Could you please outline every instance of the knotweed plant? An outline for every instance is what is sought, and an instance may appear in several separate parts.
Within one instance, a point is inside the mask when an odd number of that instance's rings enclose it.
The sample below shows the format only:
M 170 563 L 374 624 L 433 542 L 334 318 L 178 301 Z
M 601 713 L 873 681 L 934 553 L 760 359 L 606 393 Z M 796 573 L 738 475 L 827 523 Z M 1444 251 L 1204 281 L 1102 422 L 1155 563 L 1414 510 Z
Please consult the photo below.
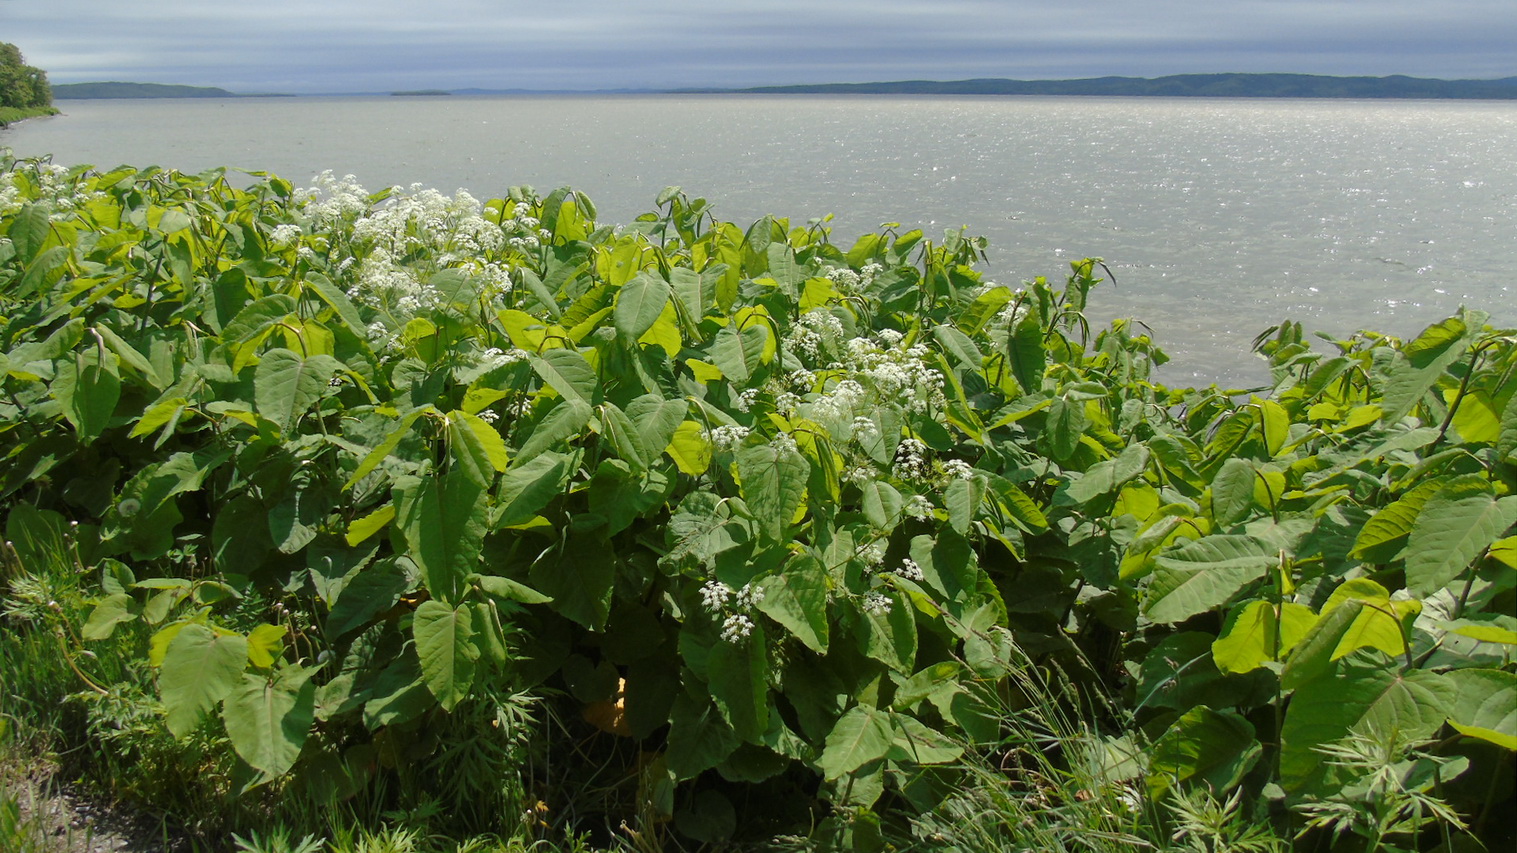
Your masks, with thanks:
M 0 493 L 8 534 L 74 528 L 91 604 L 77 643 L 131 645 L 166 743 L 225 744 L 225 791 L 245 802 L 300 792 L 415 814 L 418 773 L 510 764 L 519 742 L 462 730 L 500 720 L 503 698 L 538 690 L 608 712 L 603 727 L 565 706 L 544 714 L 628 745 L 609 750 L 649 846 L 674 830 L 710 842 L 739 829 L 725 786 L 755 786 L 847 823 L 859 849 L 892 809 L 928 810 L 967 750 L 1000 744 L 1005 715 L 991 710 L 1031 671 L 1060 672 L 1075 708 L 1115 695 L 1083 728 L 1082 743 L 1148 742 L 1145 766 L 1099 798 L 1102 810 L 1142 787 L 1151 801 L 1206 787 L 1236 815 L 1273 784 L 1289 808 L 1330 800 L 1340 769 L 1317 747 L 1394 720 L 1416 742 L 1517 747 L 1510 714 L 1517 507 L 1517 337 L 1464 310 L 1407 341 L 1365 333 L 1315 352 L 1290 323 L 1256 342 L 1273 375 L 1269 390 L 1169 389 L 1153 378 L 1164 356 L 1137 321 L 1094 330 L 1082 312 L 1106 269 L 1093 258 L 1074 262 L 1065 281 L 993 287 L 980 272 L 984 240 L 888 227 L 842 246 L 825 226 L 765 217 L 744 230 L 671 188 L 654 211 L 620 227 L 602 226 L 583 194 L 519 188 L 490 201 L 414 188 L 374 192 L 326 174 L 304 191 L 270 175 L 238 188 L 218 173 L 69 169 L 0 157 Z M 520 818 L 532 784 L 472 784 L 446 789 L 467 823 Z M 1103 828 L 1126 811 L 1077 811 Z M 1057 746 L 1044 771 L 1077 764 Z

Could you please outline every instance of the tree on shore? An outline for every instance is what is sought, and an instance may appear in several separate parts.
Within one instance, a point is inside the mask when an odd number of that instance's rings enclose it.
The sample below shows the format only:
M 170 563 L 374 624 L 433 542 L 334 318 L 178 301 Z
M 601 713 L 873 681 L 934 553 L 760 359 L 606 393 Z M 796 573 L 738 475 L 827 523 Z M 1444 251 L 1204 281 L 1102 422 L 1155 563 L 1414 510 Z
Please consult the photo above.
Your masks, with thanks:
M 0 107 L 27 109 L 51 106 L 52 100 L 51 90 L 44 71 L 38 68 L 26 65 L 18 47 L 8 43 L 0 43 Z

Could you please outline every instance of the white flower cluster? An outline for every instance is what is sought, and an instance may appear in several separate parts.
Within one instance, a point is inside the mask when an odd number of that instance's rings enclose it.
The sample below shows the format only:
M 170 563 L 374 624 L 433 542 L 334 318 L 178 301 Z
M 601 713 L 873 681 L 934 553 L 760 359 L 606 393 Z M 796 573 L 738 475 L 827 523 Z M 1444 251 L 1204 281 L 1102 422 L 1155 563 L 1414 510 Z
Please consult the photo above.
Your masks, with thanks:
M 763 600 L 765 596 L 763 589 L 748 583 L 736 592 L 734 598 L 736 606 L 743 609 L 750 609 L 759 605 Z
M 56 221 L 71 218 L 77 209 L 107 195 L 102 191 L 82 191 L 78 185 L 81 179 L 70 176 L 70 169 L 55 164 L 32 161 L 17 161 L 12 172 L 0 175 L 0 215 L 10 215 L 16 213 L 30 201 L 45 204 L 50 208 L 49 218 Z
M 905 579 L 919 582 L 924 580 L 924 575 L 920 567 L 915 561 L 910 558 L 905 558 L 902 563 L 894 572 L 897 576 Z
M 788 351 L 806 356 L 814 363 L 821 357 L 824 351 L 832 348 L 840 340 L 845 333 L 841 320 L 830 312 L 822 308 L 815 308 L 800 317 L 789 329 L 784 340 L 784 346 Z
M 339 179 L 328 169 L 316 176 L 311 187 L 297 189 L 294 196 L 295 204 L 322 227 L 327 227 L 341 220 L 353 218 L 367 213 L 371 206 L 368 192 L 357 181 L 355 176 L 350 174 Z
M 925 364 L 930 349 L 922 343 L 903 348 L 898 346 L 904 336 L 894 330 L 887 329 L 878 333 L 879 343 L 863 338 L 854 338 L 848 342 L 849 369 L 865 384 L 871 387 L 877 399 L 895 401 L 916 413 L 944 406 L 944 378 L 941 373 Z
M 966 480 L 972 480 L 974 477 L 974 470 L 966 461 L 955 459 L 946 460 L 941 463 L 944 473 L 951 478 Z
M 861 548 L 858 555 L 862 562 L 868 567 L 872 568 L 879 565 L 883 562 L 887 549 L 888 543 L 884 540 L 874 540 Z
M 700 593 L 703 605 L 708 612 L 715 613 L 723 610 L 734 594 L 732 587 L 720 581 L 712 580 L 702 586 Z
M 1007 303 L 1005 307 L 996 315 L 995 322 L 1011 327 L 1020 324 L 1030 311 L 1027 302 L 1021 298 L 1023 291 L 1019 290 L 1015 292 L 1018 297 Z
M 485 217 L 482 204 L 467 192 L 459 189 L 451 198 L 415 183 L 408 189 L 392 187 L 386 200 L 374 206 L 367 191 L 350 175 L 339 180 L 327 171 L 316 177 L 314 186 L 297 191 L 297 203 L 312 223 L 312 232 L 348 233 L 355 253 L 359 255 L 357 281 L 348 288 L 350 298 L 406 317 L 441 306 L 441 295 L 424 282 L 436 270 L 456 266 L 479 281 L 485 296 L 492 299 L 511 290 L 510 266 L 489 257 L 508 248 L 508 233 L 521 233 L 529 223 L 535 240 L 537 221 L 524 214 L 498 225 Z M 299 238 L 300 233 L 279 225 L 272 238 L 277 247 Z M 354 264 L 350 257 L 336 271 L 341 274 Z M 301 246 L 301 257 L 314 261 L 315 255 Z
M 513 347 L 509 350 L 503 350 L 497 347 L 490 347 L 478 355 L 478 367 L 484 372 L 515 363 L 526 359 L 528 354 L 524 351 Z
M 764 598 L 763 590 L 750 583 L 737 590 L 719 580 L 710 580 L 701 587 L 700 594 L 703 607 L 714 617 L 724 614 L 730 602 L 739 611 L 752 611 Z M 755 626 L 750 616 L 745 612 L 726 613 L 722 623 L 721 638 L 724 642 L 737 643 L 749 636 Z
M 744 614 L 731 614 L 724 620 L 720 638 L 725 642 L 732 644 L 738 643 L 750 635 L 754 627 L 752 620 Z
M 845 294 L 851 294 L 866 290 L 870 287 L 878 274 L 884 270 L 880 264 L 871 263 L 866 265 L 858 271 L 843 267 L 830 269 L 825 274 L 837 290 Z
M 865 595 L 861 608 L 867 613 L 875 615 L 885 615 L 891 611 L 893 602 L 888 596 L 877 592 L 871 592 Z
M 917 520 L 927 520 L 932 516 L 934 508 L 931 502 L 924 496 L 919 494 L 910 496 L 902 510 L 905 514 Z
M 707 437 L 717 450 L 730 450 L 742 442 L 751 432 L 751 428 L 735 425 L 722 425 L 708 431 Z
M 507 247 L 514 251 L 525 252 L 535 251 L 545 242 L 551 241 L 552 233 L 539 227 L 540 221 L 528 213 L 524 206 L 517 208 L 512 219 L 502 222 L 502 227 L 512 235 L 506 241 Z
M 748 412 L 757 399 L 761 391 L 759 388 L 748 388 L 739 393 L 735 401 L 735 405 L 738 410 L 742 412 Z
M 799 450 L 795 439 L 788 433 L 781 432 L 770 442 L 778 454 L 785 455 L 799 454 Z
M 912 438 L 904 438 L 898 446 L 892 468 L 892 472 L 896 478 L 909 481 L 920 481 L 929 478 L 932 471 L 930 462 L 926 458 L 927 447 L 922 441 Z
M 296 244 L 304 234 L 299 225 L 284 223 L 275 227 L 270 234 L 269 241 L 272 248 L 279 249 L 287 248 Z
M 26 202 L 19 187 L 7 175 L 5 180 L 0 180 L 0 216 L 10 216 L 22 209 Z

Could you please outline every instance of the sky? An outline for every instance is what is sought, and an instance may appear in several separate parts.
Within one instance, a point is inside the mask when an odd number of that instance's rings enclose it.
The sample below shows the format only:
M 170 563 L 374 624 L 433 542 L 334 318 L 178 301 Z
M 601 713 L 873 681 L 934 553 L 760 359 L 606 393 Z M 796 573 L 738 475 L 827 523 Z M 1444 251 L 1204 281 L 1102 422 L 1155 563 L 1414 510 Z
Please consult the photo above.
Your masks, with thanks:
M 1187 73 L 1278 72 L 1343 75 L 1491 78 L 1517 75 L 1517 3 L 1512 0 L 616 0 L 243 0 L 0 0 L 0 41 L 13 43 L 55 83 L 115 80 L 217 86 L 237 92 L 335 93 L 424 88 L 591 90 L 599 89 L 712 87 L 990 77 L 1056 79 L 1113 75 L 1148 77 Z

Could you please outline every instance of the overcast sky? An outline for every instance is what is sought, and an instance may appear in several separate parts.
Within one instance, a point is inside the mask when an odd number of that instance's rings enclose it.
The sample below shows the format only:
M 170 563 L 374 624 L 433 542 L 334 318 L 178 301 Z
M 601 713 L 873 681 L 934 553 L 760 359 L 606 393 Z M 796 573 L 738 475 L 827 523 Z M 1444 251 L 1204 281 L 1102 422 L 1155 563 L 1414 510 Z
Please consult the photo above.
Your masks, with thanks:
M 554 89 L 652 88 L 990 77 L 1041 79 L 1113 75 L 1144 76 L 1225 71 L 1478 78 L 1517 76 L 1517 3 L 1512 0 L 615 0 L 533 0 L 0 0 L 0 40 L 14 43 L 56 83 L 115 80 L 221 86 L 239 92 L 271 91 L 301 93 L 464 87 Z

